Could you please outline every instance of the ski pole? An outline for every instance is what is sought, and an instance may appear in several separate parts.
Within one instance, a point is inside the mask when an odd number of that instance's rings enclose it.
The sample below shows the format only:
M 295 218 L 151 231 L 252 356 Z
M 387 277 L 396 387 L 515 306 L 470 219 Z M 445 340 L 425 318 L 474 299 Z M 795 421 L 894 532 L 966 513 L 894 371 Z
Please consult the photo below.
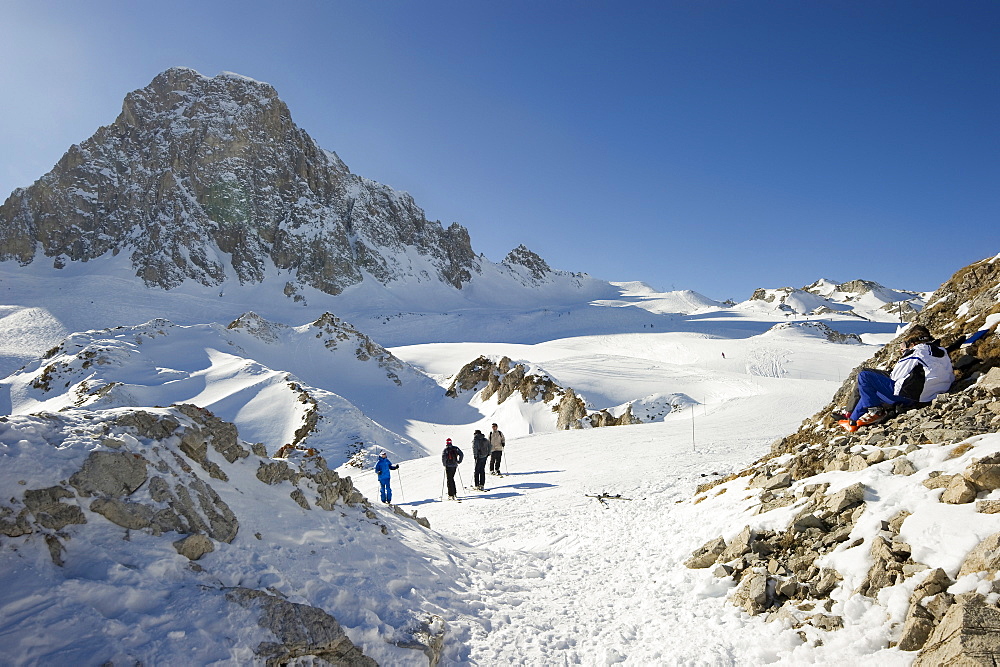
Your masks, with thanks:
M 447 471 L 443 472 L 442 485 L 441 500 L 443 501 L 444 500 L 446 485 L 447 473 L 445 472 Z
M 400 497 L 401 501 L 405 502 L 405 497 L 402 485 L 401 476 L 401 472 L 400 474 L 399 469 L 397 466 L 397 478 L 399 483 L 400 491 Z
M 505 474 L 509 475 L 509 469 L 507 463 L 507 456 L 504 451 L 503 458 L 503 459 Z
M 462 487 L 463 491 L 467 491 L 467 489 L 464 484 L 460 471 L 460 470 L 456 465 L 456 473 L 457 471 L 459 477 L 459 481 Z

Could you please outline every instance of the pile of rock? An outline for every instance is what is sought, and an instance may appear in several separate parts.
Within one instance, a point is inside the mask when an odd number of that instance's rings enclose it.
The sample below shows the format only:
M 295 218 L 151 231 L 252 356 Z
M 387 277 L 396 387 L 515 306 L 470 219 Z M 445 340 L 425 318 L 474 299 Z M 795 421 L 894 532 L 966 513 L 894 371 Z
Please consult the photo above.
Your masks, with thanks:
M 911 455 L 925 447 L 950 447 L 950 459 L 966 454 L 974 445 L 967 438 L 1000 430 L 1000 368 L 994 368 L 966 391 L 938 396 L 930 406 L 905 412 L 882 424 L 848 434 L 827 429 L 827 442 L 803 442 L 795 436 L 775 442 L 772 453 L 740 474 L 749 490 L 759 490 L 757 515 L 788 507 L 792 518 L 785 530 L 760 531 L 748 526 L 728 543 L 720 536 L 696 550 L 685 564 L 692 569 L 714 567 L 716 577 L 732 577 L 738 584 L 730 600 L 750 614 L 770 613 L 769 620 L 782 619 L 794 628 L 807 624 L 827 630 L 840 628 L 844 620 L 826 613 L 834 607 L 829 595 L 844 583 L 841 573 L 816 565 L 817 559 L 835 549 L 866 549 L 871 565 L 863 581 L 850 594 L 876 598 L 880 590 L 919 576 L 897 644 L 903 651 L 925 649 L 922 655 L 940 657 L 971 637 L 992 641 L 991 656 L 1000 657 L 1000 610 L 981 591 L 956 595 L 946 592 L 953 582 L 944 571 L 913 561 L 911 546 L 899 538 L 900 528 L 910 513 L 903 511 L 881 521 L 882 530 L 865 544 L 865 538 L 851 538 L 855 525 L 868 509 L 865 484 L 857 483 L 831 491 L 829 482 L 808 483 L 814 475 L 840 471 L 860 471 L 875 465 L 894 475 L 909 476 L 917 472 Z M 921 483 L 928 489 L 943 489 L 938 501 L 950 504 L 976 503 L 976 512 L 1000 513 L 1000 501 L 978 498 L 1000 488 L 1000 453 L 975 458 L 957 475 L 930 470 Z M 970 552 L 958 576 L 976 572 L 1000 594 L 1000 537 L 997 533 Z M 711 488 L 733 477 L 700 486 L 698 502 L 707 498 Z M 809 439 L 815 439 L 819 430 L 809 427 Z

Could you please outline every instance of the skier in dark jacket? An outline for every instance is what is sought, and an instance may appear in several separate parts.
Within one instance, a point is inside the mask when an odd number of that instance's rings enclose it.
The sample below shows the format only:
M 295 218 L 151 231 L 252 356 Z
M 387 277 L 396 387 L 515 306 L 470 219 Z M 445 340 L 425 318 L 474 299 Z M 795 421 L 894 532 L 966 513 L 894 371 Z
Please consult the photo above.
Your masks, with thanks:
M 475 460 L 474 485 L 475 490 L 485 491 L 485 487 L 486 465 L 491 453 L 491 445 L 489 441 L 481 431 L 477 429 L 474 434 L 473 447 L 473 452 Z
M 391 475 L 389 471 L 398 469 L 399 466 L 392 464 L 387 457 L 387 453 L 383 451 L 380 455 L 378 460 L 374 468 L 380 485 L 381 501 L 387 504 L 391 502 L 392 493 L 390 486 Z
M 924 326 L 915 325 L 906 332 L 900 345 L 903 356 L 894 366 L 891 372 L 875 369 L 861 369 L 857 374 L 856 385 L 848 411 L 833 414 L 842 428 L 853 432 L 859 428 L 877 423 L 889 416 L 886 406 L 897 405 L 910 406 L 931 401 L 938 394 L 949 390 L 954 379 L 953 367 L 949 356 Z
M 446 471 L 448 494 L 450 500 L 457 500 L 457 492 L 454 479 L 455 471 L 464 458 L 463 452 L 457 447 L 452 444 L 452 440 L 449 437 L 446 441 L 446 446 L 442 454 L 442 461 Z

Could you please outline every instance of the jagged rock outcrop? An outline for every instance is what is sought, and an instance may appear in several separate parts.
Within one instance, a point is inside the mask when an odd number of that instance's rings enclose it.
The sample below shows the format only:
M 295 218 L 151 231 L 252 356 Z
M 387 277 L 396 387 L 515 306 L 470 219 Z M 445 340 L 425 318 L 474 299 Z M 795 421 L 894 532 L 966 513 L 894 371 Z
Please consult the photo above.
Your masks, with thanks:
M 514 268 L 519 267 L 527 271 L 527 274 L 535 281 L 539 281 L 543 279 L 551 273 L 551 269 L 547 263 L 540 257 L 522 244 L 509 252 L 501 264 Z
M 0 259 L 27 264 L 45 256 L 59 269 L 68 262 L 92 260 L 106 254 L 127 253 L 137 276 L 150 286 L 170 289 L 189 279 L 208 286 L 222 285 L 228 267 L 242 283 L 260 283 L 271 265 L 296 276 L 286 287 L 288 297 L 301 299 L 299 283 L 333 295 L 362 280 L 365 273 L 383 284 L 408 276 L 419 281 L 431 277 L 460 289 L 480 268 L 466 229 L 456 223 L 447 228 L 428 220 L 409 195 L 354 175 L 335 154 L 322 150 L 295 122 L 272 86 L 230 73 L 207 77 L 187 68 L 172 68 L 157 76 L 148 86 L 127 95 L 119 118 L 80 144 L 72 146 L 51 171 L 29 187 L 16 190 L 0 208 Z
M 585 424 L 594 427 L 635 424 L 642 421 L 632 414 L 631 406 L 626 406 L 622 415 L 616 417 L 607 410 L 589 412 L 583 399 L 578 396 L 572 388 L 563 388 L 547 375 L 529 373 L 527 367 L 520 363 L 516 364 L 506 355 L 497 361 L 485 356 L 481 356 L 465 365 L 455 376 L 446 393 L 450 398 L 466 392 L 478 392 L 481 400 L 490 400 L 495 396 L 499 405 L 517 393 L 524 402 L 542 402 L 551 405 L 556 417 L 556 429 L 561 430 L 583 428 Z

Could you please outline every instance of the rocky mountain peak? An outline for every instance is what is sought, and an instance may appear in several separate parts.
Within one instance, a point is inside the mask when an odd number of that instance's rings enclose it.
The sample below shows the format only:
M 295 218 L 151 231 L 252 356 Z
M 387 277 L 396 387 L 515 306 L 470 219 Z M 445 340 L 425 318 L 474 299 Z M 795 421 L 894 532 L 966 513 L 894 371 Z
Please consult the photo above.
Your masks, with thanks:
M 547 274 L 551 273 L 551 268 L 540 256 L 528 249 L 525 245 L 522 244 L 510 251 L 503 261 L 504 264 L 510 267 L 523 267 L 534 280 L 542 280 Z
M 408 279 L 440 281 L 459 289 L 480 269 L 466 230 L 456 223 L 445 230 L 439 222 L 430 222 L 409 195 L 354 175 L 334 153 L 320 149 L 306 132 L 295 125 L 288 109 L 270 85 L 227 72 L 210 78 L 188 68 L 172 68 L 158 75 L 147 87 L 128 93 L 119 118 L 67 152 L 55 167 L 32 186 L 16 190 L 0 208 L 0 261 L 14 260 L 23 265 L 47 259 L 58 269 L 71 262 L 126 255 L 136 275 L 149 286 L 170 289 L 190 280 L 213 287 L 234 279 L 242 283 L 259 283 L 276 269 L 294 277 L 290 298 L 299 294 L 299 284 L 335 295 L 369 277 L 382 284 Z

